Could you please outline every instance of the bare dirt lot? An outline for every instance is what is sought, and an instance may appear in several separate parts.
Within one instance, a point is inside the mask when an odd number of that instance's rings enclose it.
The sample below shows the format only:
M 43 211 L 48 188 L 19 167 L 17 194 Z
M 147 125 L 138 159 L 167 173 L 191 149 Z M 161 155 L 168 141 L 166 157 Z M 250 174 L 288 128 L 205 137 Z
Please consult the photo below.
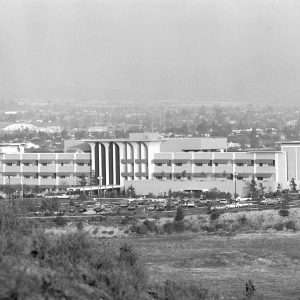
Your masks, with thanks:
M 226 236 L 195 234 L 187 233 L 153 237 L 131 238 L 130 241 L 141 255 L 150 273 L 151 279 L 155 281 L 166 279 L 185 281 L 194 281 L 214 292 L 222 295 L 222 299 L 242 299 L 246 281 L 251 279 L 254 283 L 258 295 L 263 295 L 262 299 L 283 300 L 289 300 L 300 299 L 300 233 L 280 232 L 265 232 L 258 233 L 239 234 L 235 236 Z

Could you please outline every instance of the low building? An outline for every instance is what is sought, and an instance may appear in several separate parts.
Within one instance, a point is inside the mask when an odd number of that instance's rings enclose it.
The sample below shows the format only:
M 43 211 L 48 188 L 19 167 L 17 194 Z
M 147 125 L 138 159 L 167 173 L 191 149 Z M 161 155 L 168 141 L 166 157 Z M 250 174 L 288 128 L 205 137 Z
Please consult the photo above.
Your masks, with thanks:
M 145 194 L 150 192 L 163 193 L 169 190 L 194 190 L 216 188 L 228 192 L 233 192 L 236 187 L 240 195 L 247 182 L 253 177 L 266 188 L 274 190 L 279 183 L 283 188 L 287 188 L 290 181 L 293 177 L 298 185 L 300 181 L 300 142 L 290 142 L 282 143 L 280 151 L 265 151 L 261 150 L 238 152 L 231 152 L 227 150 L 227 138 L 164 138 L 154 133 L 136 133 L 131 135 L 126 139 L 109 139 L 77 141 L 65 143 L 65 153 L 25 153 L 23 145 L 17 144 L 8 144 L 0 145 L 0 185 L 23 185 L 58 188 L 64 186 L 68 187 L 81 185 L 83 181 L 92 185 L 94 190 L 97 186 L 121 189 L 134 186 L 138 193 Z

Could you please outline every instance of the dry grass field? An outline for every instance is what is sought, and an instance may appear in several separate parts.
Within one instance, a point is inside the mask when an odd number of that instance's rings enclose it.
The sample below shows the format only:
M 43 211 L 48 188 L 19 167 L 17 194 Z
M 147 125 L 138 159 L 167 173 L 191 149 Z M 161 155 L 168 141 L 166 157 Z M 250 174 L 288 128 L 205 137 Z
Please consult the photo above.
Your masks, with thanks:
M 168 235 L 170 236 L 146 237 L 132 239 L 131 242 L 141 255 L 150 272 L 153 281 L 168 279 L 183 281 L 193 281 L 206 288 L 221 295 L 223 299 L 242 299 L 245 288 L 245 282 L 250 279 L 254 282 L 257 293 L 262 299 L 283 300 L 289 300 L 300 299 L 300 233 L 280 232 L 267 232 L 263 233 L 251 233 L 232 236 L 207 235 L 187 233 Z

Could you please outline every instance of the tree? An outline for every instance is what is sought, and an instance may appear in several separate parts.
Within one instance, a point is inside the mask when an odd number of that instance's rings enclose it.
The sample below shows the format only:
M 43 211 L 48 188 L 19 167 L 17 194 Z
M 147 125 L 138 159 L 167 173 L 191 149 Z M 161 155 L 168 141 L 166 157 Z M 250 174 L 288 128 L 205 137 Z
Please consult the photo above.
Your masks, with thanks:
M 281 196 L 282 192 L 281 184 L 279 182 L 276 189 L 276 196 L 279 197 Z
M 134 198 L 136 195 L 135 189 L 131 184 L 127 189 L 126 193 L 128 197 L 129 196 L 130 198 Z
M 82 174 L 79 178 L 79 185 L 82 186 L 86 186 L 87 185 L 87 181 L 85 176 L 83 175 Z
M 253 176 L 248 186 L 248 195 L 253 199 L 257 199 L 258 193 L 257 184 L 254 176 Z
M 181 206 L 177 208 L 176 214 L 174 220 L 174 221 L 178 222 L 183 220 L 184 218 L 184 210 Z
M 292 192 L 296 192 L 297 190 L 297 185 L 294 178 L 293 177 L 290 181 L 289 187 L 290 185 L 290 189 Z
M 259 188 L 258 193 L 260 200 L 262 199 L 265 193 L 265 186 L 264 188 L 263 183 L 259 183 Z

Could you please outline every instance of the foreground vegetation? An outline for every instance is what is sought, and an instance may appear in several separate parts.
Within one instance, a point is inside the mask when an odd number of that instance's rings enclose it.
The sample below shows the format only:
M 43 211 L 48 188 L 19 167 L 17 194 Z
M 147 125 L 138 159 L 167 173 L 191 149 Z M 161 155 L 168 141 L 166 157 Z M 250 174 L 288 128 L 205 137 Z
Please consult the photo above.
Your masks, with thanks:
M 167 280 L 159 283 L 152 283 L 148 278 L 147 273 L 136 252 L 127 243 L 110 243 L 105 240 L 100 241 L 93 239 L 80 230 L 76 232 L 63 235 L 48 235 L 35 223 L 27 224 L 16 216 L 11 208 L 0 206 L 0 299 L 76 299 L 80 300 L 91 299 L 116 300 L 159 299 L 163 300 L 172 299 L 214 299 L 209 295 L 208 290 L 189 282 L 179 282 Z
M 155 300 L 166 300 L 259 299 L 299 299 L 300 287 L 297 279 L 300 275 L 299 236 L 299 209 L 232 213 L 185 216 L 183 209 L 178 209 L 175 218 L 151 220 L 124 219 L 119 226 L 127 227 L 127 235 L 121 235 L 116 239 L 104 239 L 100 237 L 113 236 L 113 225 L 106 235 L 96 230 L 98 225 L 88 225 L 80 221 L 72 231 L 61 216 L 56 218 L 50 229 L 47 225 L 17 217 L 18 208 L 0 205 L 0 299 L 52 299 Z M 106 224 L 102 224 L 102 231 Z

